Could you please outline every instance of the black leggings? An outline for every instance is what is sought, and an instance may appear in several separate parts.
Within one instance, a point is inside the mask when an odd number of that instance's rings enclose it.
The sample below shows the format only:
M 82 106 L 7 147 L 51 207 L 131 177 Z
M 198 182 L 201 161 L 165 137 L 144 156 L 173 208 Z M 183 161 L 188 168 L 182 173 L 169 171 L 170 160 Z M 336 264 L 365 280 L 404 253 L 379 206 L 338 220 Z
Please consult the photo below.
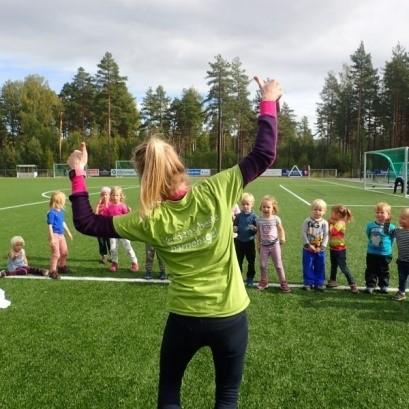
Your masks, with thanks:
M 204 318 L 183 316 L 171 313 L 168 318 L 164 332 L 161 349 L 159 389 L 158 398 L 158 409 L 180 409 L 180 392 L 183 375 L 188 364 L 200 347 L 209 346 L 212 352 L 216 376 L 216 394 L 215 409 L 236 409 L 239 389 L 241 381 L 248 338 L 248 330 L 247 315 L 244 311 L 236 315 L 224 318 Z

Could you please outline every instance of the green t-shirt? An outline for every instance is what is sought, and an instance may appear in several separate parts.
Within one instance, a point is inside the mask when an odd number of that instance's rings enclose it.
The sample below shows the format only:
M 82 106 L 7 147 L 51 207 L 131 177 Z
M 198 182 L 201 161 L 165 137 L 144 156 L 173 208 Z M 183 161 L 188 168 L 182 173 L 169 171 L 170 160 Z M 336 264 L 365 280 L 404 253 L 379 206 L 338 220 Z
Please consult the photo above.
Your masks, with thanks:
M 133 212 L 126 215 L 114 217 L 114 227 L 118 234 L 127 239 L 149 242 L 153 245 L 169 270 L 170 284 L 168 298 L 168 311 L 183 315 L 207 317 L 226 317 L 239 313 L 248 306 L 249 300 L 243 282 L 234 247 L 231 210 L 242 194 L 243 186 L 242 173 L 237 165 L 197 184 L 179 201 L 164 201 L 148 218 L 140 219 L 138 214 Z

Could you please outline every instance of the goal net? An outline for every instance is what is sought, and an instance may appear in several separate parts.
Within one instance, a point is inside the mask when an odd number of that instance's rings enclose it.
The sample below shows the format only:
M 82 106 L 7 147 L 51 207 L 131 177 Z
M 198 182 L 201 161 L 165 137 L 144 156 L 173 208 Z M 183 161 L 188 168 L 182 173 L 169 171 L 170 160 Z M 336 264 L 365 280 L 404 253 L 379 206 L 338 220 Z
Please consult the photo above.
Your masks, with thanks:
M 310 177 L 323 178 L 337 178 L 337 169 L 315 169 L 311 168 L 310 170 L 309 168 L 309 175 Z
M 137 176 L 137 173 L 134 167 L 134 165 L 133 161 L 127 160 L 117 160 L 115 163 L 115 169 L 112 170 L 112 176 L 120 177 L 127 176 Z
M 53 166 L 53 177 L 67 177 L 70 169 L 67 163 L 54 163 Z
M 36 178 L 38 175 L 37 165 L 29 164 L 22 164 L 16 166 L 16 174 L 17 178 Z
M 407 187 L 408 179 L 408 155 L 409 147 L 396 148 L 364 152 L 364 170 L 363 177 L 365 190 L 376 189 L 393 189 L 395 185 L 395 181 L 399 179 L 403 181 L 403 186 Z M 408 196 L 406 187 L 404 190 L 405 196 Z

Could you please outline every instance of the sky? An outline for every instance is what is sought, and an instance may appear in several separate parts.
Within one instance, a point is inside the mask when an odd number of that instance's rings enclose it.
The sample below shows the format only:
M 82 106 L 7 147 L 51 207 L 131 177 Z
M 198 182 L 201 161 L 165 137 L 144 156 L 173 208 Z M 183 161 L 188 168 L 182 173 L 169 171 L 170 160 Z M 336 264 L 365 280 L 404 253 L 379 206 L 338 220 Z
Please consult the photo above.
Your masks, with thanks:
M 371 54 L 374 67 L 381 69 L 392 56 L 392 49 L 398 44 L 409 50 L 409 1 L 401 0 L 201 0 L 0 0 L 0 85 L 9 80 L 23 80 L 29 73 L 44 76 L 52 89 L 59 93 L 64 83 L 71 81 L 80 66 L 93 75 L 106 50 L 111 52 L 120 69 L 120 74 L 128 77 L 128 89 L 140 104 L 147 88 L 162 85 L 170 97 L 180 96 L 183 89 L 193 86 L 203 95 L 207 94 L 206 72 L 218 53 L 227 61 L 239 56 L 248 77 L 276 78 L 281 82 L 284 92 L 283 99 L 294 111 L 298 119 L 307 116 L 313 128 L 316 108 L 328 72 L 340 73 L 343 64 L 350 64 L 350 57 L 363 41 L 366 51 Z M 254 93 L 257 87 L 253 82 L 249 89 Z

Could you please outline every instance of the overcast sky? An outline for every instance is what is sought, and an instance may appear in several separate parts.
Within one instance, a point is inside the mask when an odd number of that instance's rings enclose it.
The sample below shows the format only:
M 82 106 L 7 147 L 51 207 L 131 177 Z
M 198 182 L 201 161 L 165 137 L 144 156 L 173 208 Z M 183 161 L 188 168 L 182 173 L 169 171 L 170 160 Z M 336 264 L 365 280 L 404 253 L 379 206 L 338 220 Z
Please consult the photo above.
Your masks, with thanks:
M 284 90 L 284 99 L 299 117 L 306 115 L 312 123 L 315 119 L 315 109 L 328 71 L 340 72 L 343 63 L 350 63 L 350 56 L 363 40 L 367 52 L 371 53 L 374 67 L 381 68 L 391 57 L 391 51 L 399 42 L 405 49 L 409 49 L 409 0 L 401 0 L 227 0 L 0 0 L 0 86 L 7 80 L 23 79 L 27 74 L 39 74 L 48 80 L 50 87 L 58 93 L 65 82 L 70 82 L 80 65 L 93 75 L 105 51 L 110 51 L 119 66 L 121 74 L 128 77 L 128 87 L 139 103 L 148 88 L 163 85 L 169 96 L 179 96 L 183 88 L 193 86 L 205 95 L 207 91 L 206 72 L 217 53 L 230 61 L 238 55 L 247 74 L 280 79 Z

